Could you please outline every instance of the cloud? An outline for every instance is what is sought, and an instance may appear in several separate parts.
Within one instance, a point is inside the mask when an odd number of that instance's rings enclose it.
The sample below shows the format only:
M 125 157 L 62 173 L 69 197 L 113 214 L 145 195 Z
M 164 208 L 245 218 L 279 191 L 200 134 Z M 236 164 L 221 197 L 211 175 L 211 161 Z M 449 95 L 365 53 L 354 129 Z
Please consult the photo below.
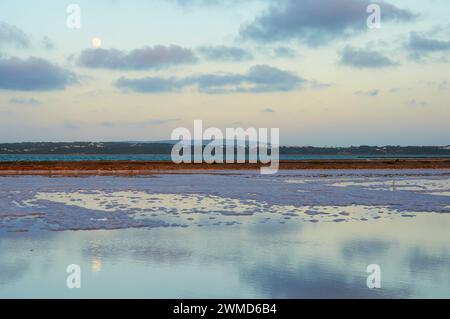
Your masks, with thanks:
M 90 68 L 128 70 L 139 70 L 158 69 L 178 65 L 193 63 L 198 60 L 192 50 L 175 45 L 166 46 L 158 45 L 151 47 L 148 46 L 127 52 L 115 49 L 86 49 L 77 57 L 76 61 L 79 66 Z
M 64 129 L 73 130 L 79 130 L 81 128 L 82 124 L 78 122 L 72 121 L 64 121 L 62 125 L 62 126 Z
M 309 86 L 313 89 L 317 89 L 317 90 L 329 88 L 333 86 L 333 84 L 331 83 L 323 83 L 316 80 L 311 80 L 313 81 L 309 81 Z
M 23 31 L 16 27 L 0 21 L 0 45 L 5 44 L 14 45 L 19 48 L 25 48 L 29 47 L 31 41 L 28 35 L 23 32 Z
M 442 81 L 430 81 L 426 82 L 426 86 L 434 88 L 440 91 L 446 91 L 449 89 L 449 85 L 448 81 L 444 80 Z
M 428 102 L 424 101 L 419 101 L 415 99 L 412 99 L 408 101 L 407 100 L 406 104 L 411 107 L 423 107 L 428 106 Z
M 262 111 L 265 113 L 276 113 L 274 112 L 276 111 L 271 108 L 266 108 Z
M 270 41 L 283 41 L 293 39 L 299 40 L 311 46 L 323 45 L 336 38 L 343 38 L 357 34 L 368 30 L 366 21 L 369 15 L 366 11 L 367 7 L 373 3 L 369 0 L 287 0 L 282 2 L 275 2 L 266 12 L 259 16 L 251 23 L 242 27 L 240 32 L 243 37 L 266 43 Z M 383 22 L 394 21 L 407 21 L 412 20 L 415 16 L 412 12 L 397 7 L 385 2 L 379 2 L 383 16 Z
M 450 51 L 450 41 L 446 41 L 442 40 L 432 39 L 417 33 L 413 31 L 410 35 L 407 47 L 410 50 L 412 58 L 420 60 L 423 57 L 428 55 L 432 53 L 445 53 Z
M 358 91 L 354 93 L 355 95 L 364 96 L 374 97 L 379 96 L 380 92 L 380 90 L 376 89 L 375 90 L 365 91 Z
M 152 119 L 154 120 L 149 120 L 137 122 L 104 122 L 100 123 L 100 126 L 107 128 L 130 127 L 133 128 L 139 127 L 158 126 L 180 121 L 180 119 Z
M 414 50 L 417 51 L 431 52 L 436 51 L 445 51 L 450 50 L 450 41 L 442 41 L 440 40 L 430 39 L 413 32 L 413 33 L 410 34 L 409 47 Z
M 22 98 L 14 97 L 9 100 L 10 105 L 11 104 L 26 105 L 40 105 L 40 101 L 34 98 Z
M 200 91 L 208 93 L 237 92 L 250 92 L 254 93 L 273 92 L 285 92 L 295 90 L 307 82 L 305 80 L 294 73 L 266 65 L 258 65 L 251 68 L 247 74 L 241 75 L 224 75 L 202 76 L 197 79 L 200 86 Z M 228 85 L 236 85 L 236 87 L 230 89 L 220 87 Z
M 412 88 L 402 87 L 396 87 L 392 88 L 388 91 L 391 93 L 397 93 L 403 91 L 410 91 L 411 89 Z
M 45 49 L 50 51 L 55 49 L 56 48 L 54 43 L 53 43 L 49 37 L 46 36 L 42 38 L 40 42 L 41 47 Z
M 130 79 L 122 76 L 115 84 L 118 88 L 135 92 L 146 93 L 176 92 L 188 87 L 195 87 L 199 92 L 209 94 L 248 93 L 285 92 L 296 90 L 308 84 L 306 80 L 294 73 L 266 65 L 256 65 L 249 69 L 247 73 L 243 74 L 229 73 L 209 74 L 197 75 L 181 78 L 177 78 L 173 77 L 169 78 L 151 77 L 136 79 Z
M 16 57 L 12 57 L 0 59 L 0 89 L 10 90 L 37 91 L 62 90 L 67 86 L 78 82 L 77 78 L 75 74 L 67 70 L 49 62 L 44 59 L 33 57 L 27 59 L 23 59 Z
M 222 2 L 222 0 L 171 0 L 174 2 L 179 5 L 184 6 L 199 5 L 203 5 L 218 4 Z
M 183 7 L 208 7 L 220 5 L 224 5 L 229 6 L 239 4 L 239 1 L 233 0 L 170 0 L 173 2 Z M 254 1 L 262 1 L 260 0 L 253 0 Z M 251 0 L 247 0 L 247 1 L 251 1 Z M 271 0 L 267 0 L 265 1 L 269 1 Z
M 275 57 L 282 58 L 295 58 L 298 56 L 297 51 L 294 50 L 288 47 L 283 46 L 279 46 L 275 48 L 274 48 L 273 52 Z
M 211 61 L 240 61 L 249 60 L 253 59 L 253 55 L 249 52 L 243 49 L 238 47 L 220 46 L 205 46 L 197 49 L 204 58 Z
M 182 83 L 185 81 L 174 78 L 149 77 L 136 79 L 131 79 L 124 77 L 120 77 L 115 83 L 116 87 L 126 91 L 130 90 L 131 91 L 142 93 L 160 93 L 180 91 L 185 85 Z
M 382 68 L 394 66 L 399 64 L 386 56 L 379 52 L 373 50 L 367 49 L 362 49 L 354 48 L 351 46 L 346 46 L 340 53 L 340 58 L 339 63 L 343 65 L 350 66 L 356 68 Z

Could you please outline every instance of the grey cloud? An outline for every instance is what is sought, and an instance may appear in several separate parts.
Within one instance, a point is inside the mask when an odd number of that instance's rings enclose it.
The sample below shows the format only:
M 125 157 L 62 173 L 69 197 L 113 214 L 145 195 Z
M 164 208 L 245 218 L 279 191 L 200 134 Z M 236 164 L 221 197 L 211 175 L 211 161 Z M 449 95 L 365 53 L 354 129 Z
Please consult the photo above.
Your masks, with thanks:
M 430 87 L 435 88 L 438 90 L 443 91 L 445 91 L 449 89 L 449 85 L 448 81 L 444 80 L 445 81 L 430 81 L 426 82 L 426 85 Z
M 116 87 L 126 91 L 130 90 L 131 91 L 143 93 L 159 93 L 179 91 L 185 86 L 183 83 L 184 81 L 173 78 L 150 77 L 135 79 L 131 79 L 124 77 L 120 77 L 115 83 Z
M 73 130 L 79 130 L 81 128 L 82 124 L 78 122 L 70 121 L 64 121 L 64 124 L 63 122 L 62 126 L 64 129 Z
M 292 39 L 297 39 L 302 41 L 309 45 L 314 46 L 325 44 L 331 40 L 337 38 L 351 36 L 368 30 L 366 21 L 368 16 L 366 9 L 372 2 L 368 0 L 288 0 L 283 2 L 277 2 L 267 11 L 258 17 L 251 23 L 242 27 L 240 32 L 243 37 L 263 42 L 274 41 L 280 41 Z M 412 12 L 397 7 L 385 2 L 380 2 L 384 22 L 393 21 L 407 21 L 412 20 L 415 16 Z
M 358 91 L 353 94 L 357 95 L 364 96 L 374 97 L 379 96 L 380 92 L 380 90 L 376 89 L 375 90 L 365 91 Z
M 266 108 L 262 111 L 265 113 L 276 113 L 274 112 L 276 111 L 271 108 Z
M 0 22 L 0 47 L 4 44 L 10 44 L 14 45 L 19 48 L 27 48 L 30 44 L 30 39 L 28 35 L 23 32 L 23 31 L 16 27 L 3 22 Z
M 415 59 L 420 59 L 425 56 L 431 53 L 440 52 L 450 52 L 450 41 L 438 40 L 429 38 L 423 35 L 413 32 L 410 35 L 409 40 L 407 46 L 411 53 L 411 57 Z
M 53 43 L 49 37 L 45 36 L 45 38 L 44 36 L 40 42 L 40 45 L 46 50 L 54 50 L 56 48 L 54 43 Z
M 212 4 L 216 4 L 222 2 L 219 0 L 171 0 L 174 2 L 182 6 L 197 5 L 203 5 Z
M 396 87 L 392 88 L 388 91 L 391 93 L 397 93 L 403 91 L 410 91 L 411 89 L 412 88 L 402 87 Z
M 367 49 L 362 49 L 354 48 L 350 46 L 346 46 L 340 53 L 340 64 L 357 68 L 383 68 L 397 65 L 397 63 L 381 53 L 373 50 Z
M 266 65 L 256 65 L 244 74 L 223 73 L 219 74 L 208 74 L 198 75 L 181 78 L 170 78 L 150 77 L 138 79 L 130 79 L 122 77 L 115 83 L 117 87 L 126 90 L 143 93 L 152 93 L 175 92 L 188 87 L 196 87 L 199 92 L 210 94 L 245 93 L 287 92 L 295 90 L 300 88 L 308 83 L 305 79 L 291 72 L 282 70 Z
M 309 86 L 313 89 L 324 89 L 329 88 L 334 85 L 331 83 L 323 83 L 316 80 L 311 80 L 313 81 L 309 81 Z
M 205 46 L 197 49 L 203 57 L 208 60 L 215 61 L 238 61 L 249 60 L 253 59 L 253 55 L 249 52 L 243 49 L 238 47 L 220 46 Z
M 135 128 L 137 127 L 156 126 L 163 125 L 171 123 L 181 121 L 178 119 L 152 119 L 154 120 L 149 120 L 138 122 L 104 122 L 100 123 L 101 126 L 107 128 L 127 127 L 131 127 Z
M 415 99 L 412 99 L 408 101 L 407 100 L 406 104 L 411 107 L 423 107 L 428 106 L 428 102 L 424 101 L 420 101 Z
M 412 49 L 418 51 L 424 51 L 428 52 L 437 51 L 443 51 L 450 50 L 450 41 L 444 41 L 426 38 L 427 37 L 422 36 L 417 33 L 411 33 L 410 35 L 409 46 Z
M 205 74 L 203 75 L 195 76 L 184 80 L 185 84 L 190 85 L 198 85 L 199 92 L 206 93 L 222 93 L 242 90 L 242 84 L 249 83 L 255 84 L 249 79 L 248 75 L 242 74 Z M 234 88 L 224 88 L 232 86 Z
M 273 50 L 274 52 L 275 57 L 284 58 L 296 58 L 297 56 L 297 52 L 294 50 L 288 47 L 282 46 L 278 46 Z
M 226 5 L 232 5 L 238 3 L 239 3 L 239 1 L 233 0 L 170 0 L 173 2 L 179 5 L 184 7 L 201 6 L 207 6 Z M 249 1 L 251 0 L 246 0 Z
M 11 104 L 26 105 L 39 105 L 40 103 L 40 101 L 34 98 L 24 98 L 14 97 L 9 100 L 10 105 Z
M 77 78 L 75 74 L 67 70 L 49 62 L 44 59 L 33 57 L 27 59 L 23 59 L 16 57 L 6 58 L 0 59 L 0 89 L 11 90 L 34 91 L 63 90 L 67 86 L 78 82 Z
M 194 81 L 198 83 L 199 89 L 200 92 L 213 94 L 216 93 L 244 93 L 249 92 L 254 93 L 277 92 L 285 92 L 295 90 L 297 89 L 306 82 L 304 79 L 293 73 L 266 65 L 258 65 L 253 67 L 245 74 L 204 75 L 196 77 Z
M 175 65 L 187 64 L 196 62 L 197 58 L 192 50 L 175 45 L 166 46 L 158 45 L 151 47 L 148 46 L 127 52 L 116 49 L 86 49 L 77 57 L 76 61 L 79 66 L 90 68 L 114 69 L 121 70 L 138 70 L 157 69 L 164 68 Z

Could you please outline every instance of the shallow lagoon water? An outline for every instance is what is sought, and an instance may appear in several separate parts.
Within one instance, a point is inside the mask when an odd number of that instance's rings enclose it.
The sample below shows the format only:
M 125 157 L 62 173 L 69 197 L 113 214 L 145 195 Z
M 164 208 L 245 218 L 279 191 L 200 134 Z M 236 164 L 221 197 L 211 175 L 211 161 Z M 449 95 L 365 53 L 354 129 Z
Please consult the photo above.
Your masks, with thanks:
M 59 297 L 66 298 L 101 297 L 124 298 L 411 298 L 450 298 L 450 196 L 442 195 L 450 190 L 449 171 L 330 171 L 300 172 L 296 171 L 265 177 L 250 172 L 185 175 L 164 175 L 138 178 L 124 177 L 49 178 L 45 177 L 0 177 L 0 298 L 24 297 L 35 298 Z M 70 264 L 80 264 L 82 271 L 82 289 L 66 288 L 66 267 Z M 366 266 L 377 263 L 382 269 L 382 289 L 369 289 L 366 285 Z
M 55 161 L 136 161 L 172 161 L 171 154 L 46 154 L 0 154 L 0 162 L 24 162 Z M 375 155 L 311 155 L 289 154 L 280 154 L 280 160 L 332 160 L 355 159 L 395 159 L 402 158 L 406 159 L 441 158 L 450 158 L 449 155 Z

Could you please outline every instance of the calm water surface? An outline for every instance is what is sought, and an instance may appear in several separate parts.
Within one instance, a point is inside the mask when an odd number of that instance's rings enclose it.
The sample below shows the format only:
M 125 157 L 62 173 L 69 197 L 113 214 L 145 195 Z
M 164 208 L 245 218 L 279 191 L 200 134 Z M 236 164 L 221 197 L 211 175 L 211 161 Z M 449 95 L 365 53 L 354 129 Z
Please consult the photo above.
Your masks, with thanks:
M 450 217 L 440 214 L 431 214 L 407 220 L 347 223 L 247 225 L 210 228 L 174 228 L 136 229 L 108 231 L 42 232 L 31 234 L 3 234 L 0 243 L 0 298 L 24 297 L 39 298 L 55 297 L 70 298 L 92 297 L 157 298 L 334 298 L 342 297 L 381 298 L 439 298 L 450 297 L 450 244 L 448 232 Z M 74 291 L 66 288 L 66 266 L 74 263 L 82 266 L 82 288 Z M 366 266 L 373 263 L 380 264 L 382 271 L 382 289 L 369 290 L 366 285 Z
M 71 154 L 67 155 L 49 154 L 0 154 L 0 162 L 17 161 L 104 161 L 102 160 L 111 161 L 172 161 L 170 154 L 139 154 L 135 155 L 131 154 L 118 155 L 110 154 L 84 155 L 86 154 Z M 381 159 L 404 158 L 450 158 L 450 156 L 416 155 L 384 156 L 333 155 L 280 155 L 280 160 L 307 160 L 356 159 Z

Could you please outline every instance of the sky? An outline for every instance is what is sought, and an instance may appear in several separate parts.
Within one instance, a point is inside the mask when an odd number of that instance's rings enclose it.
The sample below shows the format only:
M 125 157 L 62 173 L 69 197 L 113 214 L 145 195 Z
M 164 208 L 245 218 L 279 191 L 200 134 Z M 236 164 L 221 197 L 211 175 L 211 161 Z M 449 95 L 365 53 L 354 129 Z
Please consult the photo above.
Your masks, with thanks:
M 1 0 L 0 5 L 0 142 L 51 141 L 129 141 L 169 140 L 173 129 L 180 127 L 193 128 L 193 120 L 203 120 L 204 127 L 233 128 L 280 128 L 280 144 L 324 146 L 377 145 L 450 145 L 450 2 L 446 0 L 392 0 L 381 2 L 365 0 L 114 0 L 80 1 L 42 0 L 34 2 L 22 0 Z M 381 12 L 380 28 L 369 28 L 367 6 L 378 3 Z

